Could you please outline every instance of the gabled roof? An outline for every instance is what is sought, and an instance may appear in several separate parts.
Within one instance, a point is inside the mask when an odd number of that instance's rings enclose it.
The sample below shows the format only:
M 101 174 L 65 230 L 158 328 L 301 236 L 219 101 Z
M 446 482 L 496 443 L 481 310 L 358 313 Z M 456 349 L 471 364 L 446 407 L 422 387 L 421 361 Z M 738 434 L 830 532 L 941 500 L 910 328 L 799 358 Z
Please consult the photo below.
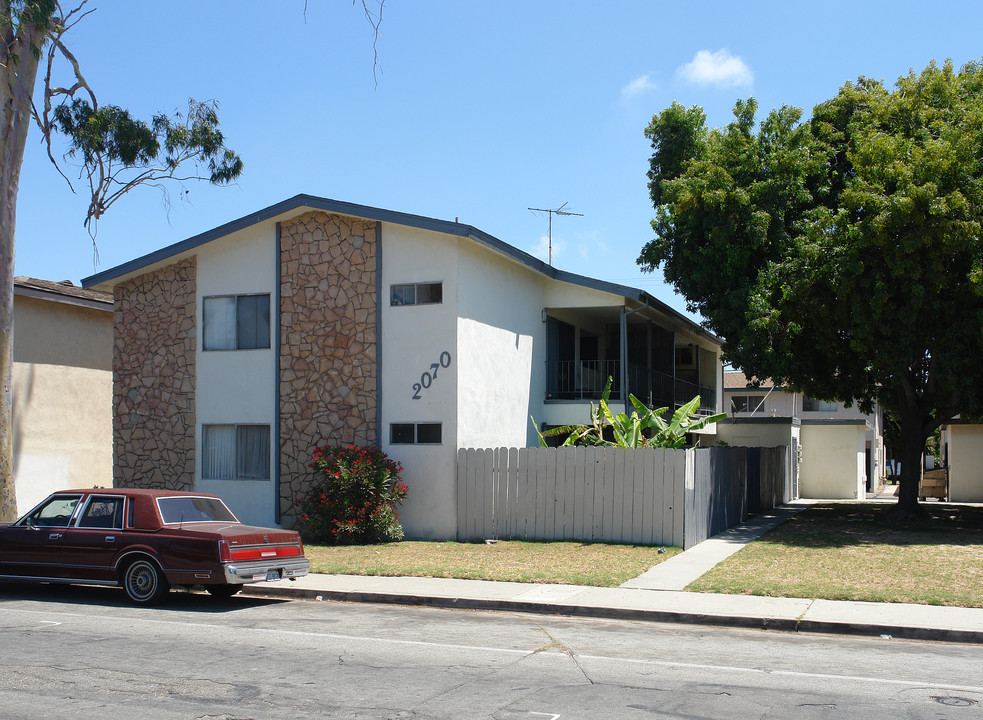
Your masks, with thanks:
M 16 276 L 14 280 L 14 291 L 16 295 L 109 311 L 113 311 L 113 300 L 112 295 L 99 291 L 77 287 L 69 280 L 58 282 L 33 278 L 24 276 Z
M 298 209 L 310 209 L 417 228 L 470 239 L 548 277 L 561 281 L 622 296 L 653 308 L 717 343 L 723 343 L 720 339 L 674 309 L 642 290 L 600 280 L 560 270 L 470 225 L 303 194 L 291 198 L 203 233 L 83 279 L 81 284 L 86 288 L 120 279 L 151 265 L 192 250 L 211 241 Z

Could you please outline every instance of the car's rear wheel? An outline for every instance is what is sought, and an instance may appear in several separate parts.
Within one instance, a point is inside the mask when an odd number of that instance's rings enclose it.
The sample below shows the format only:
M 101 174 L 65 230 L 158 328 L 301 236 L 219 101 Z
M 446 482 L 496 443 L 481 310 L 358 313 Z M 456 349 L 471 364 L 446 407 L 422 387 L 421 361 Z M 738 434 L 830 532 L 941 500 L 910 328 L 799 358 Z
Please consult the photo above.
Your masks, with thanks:
M 205 586 L 208 593 L 217 598 L 230 598 L 239 592 L 243 586 L 242 584 L 217 584 L 215 585 L 209 585 Z
M 131 601 L 139 605 L 152 605 L 157 603 L 169 592 L 169 585 L 160 568 L 150 559 L 138 558 L 128 565 L 123 574 L 123 586 Z

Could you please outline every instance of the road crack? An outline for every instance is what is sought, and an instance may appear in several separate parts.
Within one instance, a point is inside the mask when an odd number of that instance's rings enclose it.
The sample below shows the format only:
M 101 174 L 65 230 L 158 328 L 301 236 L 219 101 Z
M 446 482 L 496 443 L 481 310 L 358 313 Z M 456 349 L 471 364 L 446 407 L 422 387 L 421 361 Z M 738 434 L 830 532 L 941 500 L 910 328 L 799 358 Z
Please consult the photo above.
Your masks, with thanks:
M 546 628 L 541 625 L 536 626 L 550 641 L 534 651 L 533 655 L 553 650 L 557 650 L 566 655 L 574 664 L 588 683 L 593 686 L 595 683 L 585 670 L 576 653 L 556 639 Z

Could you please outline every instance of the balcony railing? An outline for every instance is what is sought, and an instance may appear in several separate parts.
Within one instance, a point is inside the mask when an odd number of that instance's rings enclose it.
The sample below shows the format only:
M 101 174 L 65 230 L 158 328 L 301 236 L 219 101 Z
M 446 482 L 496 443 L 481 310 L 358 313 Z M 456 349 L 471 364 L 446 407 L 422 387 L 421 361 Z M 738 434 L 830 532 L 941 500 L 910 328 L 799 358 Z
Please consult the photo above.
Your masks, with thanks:
M 597 400 L 601 398 L 608 378 L 612 377 L 611 400 L 622 400 L 621 385 L 620 361 L 614 360 L 597 361 L 556 361 L 548 364 L 547 400 Z M 665 373 L 628 363 L 628 391 L 652 408 L 661 407 L 677 408 L 689 401 L 698 393 L 701 397 L 700 415 L 709 415 L 715 412 L 716 392 L 712 386 L 703 386 L 673 377 Z
M 609 377 L 613 378 L 610 399 L 620 399 L 620 362 L 616 360 L 606 360 L 604 361 L 557 361 L 548 364 L 547 399 L 583 399 L 596 400 L 601 398 Z

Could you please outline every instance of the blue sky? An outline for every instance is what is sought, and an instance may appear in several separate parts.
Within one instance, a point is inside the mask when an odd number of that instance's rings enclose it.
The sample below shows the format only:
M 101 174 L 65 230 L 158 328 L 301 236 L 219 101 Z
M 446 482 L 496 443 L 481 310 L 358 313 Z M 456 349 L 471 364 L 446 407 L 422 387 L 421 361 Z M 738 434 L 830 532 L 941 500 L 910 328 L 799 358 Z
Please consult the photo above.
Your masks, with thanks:
M 126 107 L 141 117 L 180 108 L 189 98 L 218 100 L 226 141 L 245 159 L 245 173 L 235 185 L 218 189 L 203 182 L 171 187 L 169 210 L 158 189 L 140 188 L 112 208 L 98 225 L 99 265 L 94 268 L 92 242 L 82 224 L 87 203 L 80 183 L 76 196 L 48 162 L 36 131 L 29 136 L 18 201 L 15 274 L 73 282 L 301 193 L 467 223 L 546 260 L 547 218 L 526 209 L 562 206 L 584 215 L 553 220 L 553 262 L 558 268 L 644 289 L 678 309 L 685 304 L 656 274 L 642 275 L 634 260 L 652 235 L 646 173 L 650 148 L 642 133 L 651 116 L 675 101 L 704 106 L 711 127 L 728 123 L 735 100 L 755 96 L 761 115 L 784 104 L 810 109 L 862 74 L 892 83 L 910 70 L 950 58 L 958 65 L 983 56 L 980 34 L 983 4 L 972 2 L 677 2 L 481 0 L 386 0 L 378 49 L 381 67 L 374 82 L 371 29 L 350 0 L 309 0 L 305 18 L 303 1 L 168 0 L 166 15 L 157 3 L 105 0 L 67 38 L 100 102 Z

